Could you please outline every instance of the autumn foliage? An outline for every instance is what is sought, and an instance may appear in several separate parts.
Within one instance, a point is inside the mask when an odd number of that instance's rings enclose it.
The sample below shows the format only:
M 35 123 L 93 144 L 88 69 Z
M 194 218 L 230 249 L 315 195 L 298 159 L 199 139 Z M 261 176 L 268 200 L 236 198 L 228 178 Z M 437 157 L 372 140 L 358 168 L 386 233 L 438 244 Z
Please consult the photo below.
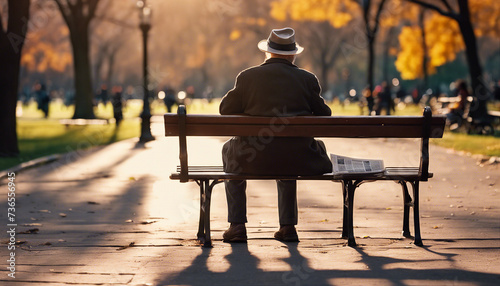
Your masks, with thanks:
M 424 26 L 426 36 L 425 41 L 425 45 L 428 50 L 428 68 L 427 72 L 431 74 L 436 72 L 436 68 L 448 62 L 455 60 L 457 53 L 463 51 L 465 47 L 459 27 L 457 22 L 450 18 L 435 13 L 429 13 Z M 403 27 L 399 36 L 400 50 L 395 64 L 403 79 L 414 79 L 423 77 L 422 60 L 424 54 L 420 27 L 413 25 L 411 26 Z M 494 0 L 469 0 L 469 4 L 472 19 L 475 29 L 475 34 L 479 36 L 488 36 L 500 38 L 500 23 L 498 20 L 500 13 L 500 1 Z
M 426 36 L 425 40 L 428 51 L 428 74 L 432 74 L 436 72 L 436 67 L 440 66 L 448 62 L 455 60 L 457 52 L 464 50 L 464 44 L 457 23 L 443 16 L 437 14 L 433 14 L 426 22 L 424 27 Z M 403 79 L 414 79 L 423 77 L 423 62 L 424 52 L 422 46 L 422 34 L 420 28 L 416 26 L 403 27 L 399 36 L 400 50 L 395 63 L 396 67 L 400 72 Z

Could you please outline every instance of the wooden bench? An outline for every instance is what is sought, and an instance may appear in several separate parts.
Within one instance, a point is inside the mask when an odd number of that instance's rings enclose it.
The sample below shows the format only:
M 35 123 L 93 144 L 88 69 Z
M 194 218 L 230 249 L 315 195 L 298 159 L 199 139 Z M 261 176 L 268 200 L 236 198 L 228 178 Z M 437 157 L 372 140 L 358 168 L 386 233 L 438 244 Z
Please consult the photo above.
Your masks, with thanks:
M 348 238 L 348 246 L 356 246 L 353 230 L 353 210 L 354 194 L 357 187 L 366 182 L 385 180 L 395 181 L 402 186 L 404 202 L 403 229 L 403 236 L 411 237 L 409 227 L 409 208 L 413 206 L 414 214 L 414 243 L 419 246 L 423 245 L 420 233 L 419 218 L 419 181 L 426 181 L 434 175 L 428 172 L 429 160 L 429 138 L 442 138 L 445 125 L 445 117 L 441 116 L 436 117 L 432 116 L 430 107 L 426 107 L 422 116 L 325 116 L 319 117 L 311 116 L 289 117 L 257 117 L 230 115 L 187 115 L 185 106 L 179 106 L 178 114 L 164 114 L 165 136 L 179 136 L 180 165 L 170 178 L 182 182 L 194 181 L 200 186 L 200 209 L 199 226 L 197 237 L 205 247 L 211 247 L 210 220 L 210 205 L 212 190 L 215 185 L 227 180 L 328 180 L 342 183 L 344 201 L 342 238 Z M 225 173 L 222 166 L 188 166 L 187 136 L 257 136 L 265 136 L 267 141 L 270 136 L 369 138 L 421 138 L 420 162 L 419 166 L 399 167 L 386 167 L 386 171 L 382 174 L 326 174 L 314 176 L 288 176 L 248 175 Z M 408 183 L 413 188 L 413 199 L 408 192 Z
M 500 126 L 500 111 L 496 111 L 490 110 L 489 109 L 488 114 L 492 119 L 492 125 L 497 127 Z
M 97 125 L 105 125 L 109 124 L 109 120 L 107 119 L 61 119 L 59 122 L 67 127 L 72 126 L 78 126 Z

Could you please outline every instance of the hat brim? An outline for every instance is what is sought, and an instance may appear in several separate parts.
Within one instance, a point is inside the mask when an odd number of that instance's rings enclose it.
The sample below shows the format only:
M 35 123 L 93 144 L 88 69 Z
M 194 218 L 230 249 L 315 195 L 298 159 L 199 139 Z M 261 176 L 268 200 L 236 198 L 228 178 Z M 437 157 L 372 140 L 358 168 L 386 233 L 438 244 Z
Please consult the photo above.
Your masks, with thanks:
M 261 40 L 258 44 L 258 48 L 263 52 L 268 52 L 281 55 L 294 55 L 302 53 L 302 51 L 305 49 L 297 44 L 296 45 L 296 49 L 291 51 L 287 51 L 272 49 L 274 48 L 269 47 L 267 40 L 268 39 L 263 39 L 265 40 Z

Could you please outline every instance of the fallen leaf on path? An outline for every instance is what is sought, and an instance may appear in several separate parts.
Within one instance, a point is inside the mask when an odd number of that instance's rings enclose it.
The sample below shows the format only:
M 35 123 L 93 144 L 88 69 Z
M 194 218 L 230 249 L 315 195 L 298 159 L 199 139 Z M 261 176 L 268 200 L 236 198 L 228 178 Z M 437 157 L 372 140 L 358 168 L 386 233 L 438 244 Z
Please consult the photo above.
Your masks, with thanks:
M 22 226 L 30 227 L 33 226 L 42 226 L 42 224 L 38 223 L 29 223 L 25 224 L 22 224 Z
M 158 221 L 150 220 L 145 220 L 147 221 L 142 221 L 141 224 L 143 224 L 143 225 L 156 223 Z
M 35 234 L 39 232 L 39 229 L 37 228 L 33 228 L 35 229 L 31 229 L 21 232 L 18 233 L 20 234 Z
M 125 246 L 123 246 L 117 249 L 117 251 L 122 250 L 127 248 L 132 247 L 135 245 L 135 242 L 131 242 L 131 243 Z

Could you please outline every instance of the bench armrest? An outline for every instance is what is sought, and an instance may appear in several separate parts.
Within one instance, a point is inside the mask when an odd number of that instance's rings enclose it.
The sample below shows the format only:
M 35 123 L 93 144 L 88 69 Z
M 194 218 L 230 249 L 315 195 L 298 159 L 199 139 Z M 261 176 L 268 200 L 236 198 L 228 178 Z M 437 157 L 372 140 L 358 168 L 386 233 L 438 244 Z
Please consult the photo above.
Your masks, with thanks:
M 431 108 L 427 106 L 424 108 L 423 117 L 424 117 L 423 132 L 421 144 L 421 152 L 419 170 L 419 175 L 423 181 L 427 181 L 429 176 L 428 168 L 429 166 L 429 140 L 431 129 L 431 125 L 432 113 Z
M 180 170 L 180 182 L 188 182 L 188 160 L 187 149 L 186 126 L 186 113 L 187 115 L 186 109 L 184 105 L 179 105 L 177 113 L 179 118 L 178 122 L 179 126 L 179 148 Z

